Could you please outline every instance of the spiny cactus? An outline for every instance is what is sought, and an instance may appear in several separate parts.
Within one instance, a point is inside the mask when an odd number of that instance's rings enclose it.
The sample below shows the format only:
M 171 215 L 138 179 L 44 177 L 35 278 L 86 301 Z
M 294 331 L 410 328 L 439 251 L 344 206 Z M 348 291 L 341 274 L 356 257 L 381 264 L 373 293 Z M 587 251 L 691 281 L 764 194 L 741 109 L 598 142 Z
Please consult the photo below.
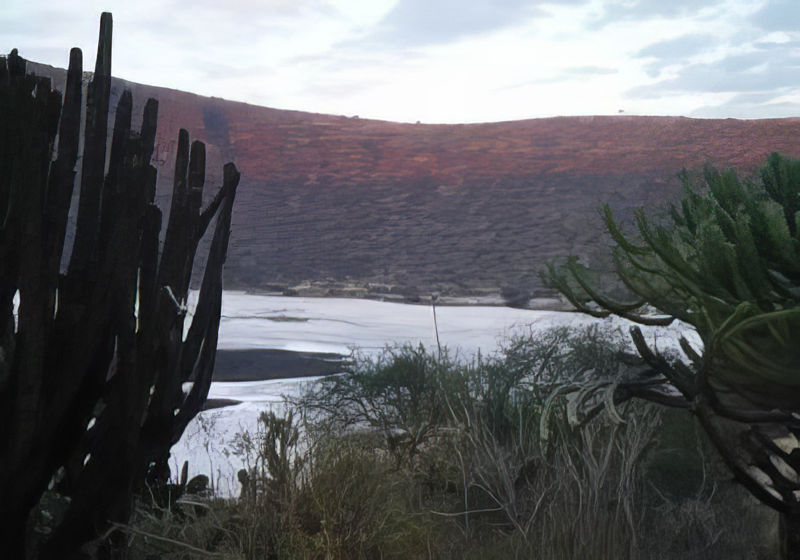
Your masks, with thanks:
M 25 74 L 25 61 L 14 51 L 0 61 L 0 230 L 0 519 L 0 533 L 8 558 L 25 558 L 27 518 L 51 481 L 70 499 L 69 507 L 48 540 L 28 557 L 69 559 L 113 522 L 127 522 L 133 493 L 166 463 L 169 451 L 203 403 L 211 383 L 221 306 L 222 269 L 229 240 L 231 212 L 239 175 L 232 163 L 224 165 L 223 185 L 210 204 L 201 210 L 205 167 L 205 147 L 180 131 L 172 205 L 161 255 L 158 247 L 163 215 L 155 203 L 156 169 L 150 164 L 156 132 L 157 101 L 147 100 L 139 130 L 132 129 L 132 95 L 126 90 L 118 102 L 109 153 L 106 149 L 111 69 L 111 14 L 102 14 L 97 61 L 85 104 L 85 126 L 74 242 L 69 253 L 67 231 L 80 142 L 82 57 L 79 49 L 72 49 L 64 96 L 52 90 L 49 80 Z M 194 316 L 185 338 L 186 300 L 197 243 L 217 217 Z M 61 273 L 64 254 L 70 254 L 65 273 Z M 185 382 L 193 382 L 187 394 L 182 390 Z

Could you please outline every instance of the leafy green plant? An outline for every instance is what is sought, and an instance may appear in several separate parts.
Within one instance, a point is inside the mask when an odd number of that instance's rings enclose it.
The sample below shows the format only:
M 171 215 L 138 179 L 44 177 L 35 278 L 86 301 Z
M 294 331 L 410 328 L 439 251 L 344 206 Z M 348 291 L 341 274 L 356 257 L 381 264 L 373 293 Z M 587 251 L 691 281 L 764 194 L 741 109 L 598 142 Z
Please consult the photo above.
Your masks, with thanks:
M 294 404 L 315 418 L 323 418 L 327 427 L 340 431 L 367 427 L 382 432 L 398 458 L 404 460 L 413 458 L 420 446 L 444 424 L 447 415 L 446 396 L 454 379 L 453 373 L 460 367 L 445 351 L 435 357 L 422 346 L 406 345 L 387 349 L 374 359 L 363 356 L 355 356 L 351 373 L 327 377 L 316 385 L 299 401 Z
M 738 481 L 755 497 L 782 514 L 785 558 L 800 558 L 800 462 L 796 448 L 800 431 L 795 414 L 800 406 L 800 162 L 772 154 L 756 179 L 743 182 L 733 171 L 720 172 L 708 167 L 701 180 L 683 173 L 684 195 L 678 204 L 670 207 L 668 216 L 652 217 L 641 211 L 636 214 L 636 235 L 625 234 L 607 205 L 603 211 L 612 242 L 616 274 L 628 289 L 628 299 L 614 298 L 598 289 L 595 275 L 572 257 L 563 268 L 549 265 L 543 273 L 545 280 L 564 294 L 581 311 L 602 317 L 614 314 L 641 324 L 664 325 L 679 319 L 695 330 L 703 344 L 694 348 L 685 338 L 680 341 L 685 356 L 663 356 L 649 347 L 638 327 L 631 329 L 632 338 L 646 365 L 635 375 L 616 384 L 602 386 L 605 397 L 599 400 L 593 391 L 575 386 L 570 388 L 575 410 L 588 415 L 602 406 L 612 409 L 619 403 L 636 397 L 692 411 Z

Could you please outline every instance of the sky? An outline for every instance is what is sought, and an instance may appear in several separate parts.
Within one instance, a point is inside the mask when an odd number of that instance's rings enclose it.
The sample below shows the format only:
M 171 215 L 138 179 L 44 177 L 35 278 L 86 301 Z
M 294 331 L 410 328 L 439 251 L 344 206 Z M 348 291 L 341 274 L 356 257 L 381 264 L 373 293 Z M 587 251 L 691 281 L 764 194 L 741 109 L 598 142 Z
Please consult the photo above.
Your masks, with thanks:
M 114 17 L 112 74 L 119 78 L 269 107 L 406 122 L 443 123 L 490 122 L 565 115 L 675 115 L 706 118 L 762 118 L 800 116 L 800 0 L 148 0 L 55 2 L 46 0 L 5 0 L 0 15 L 0 53 L 17 47 L 24 58 L 66 68 L 71 46 L 83 49 L 85 69 L 93 69 L 100 12 L 111 11 Z

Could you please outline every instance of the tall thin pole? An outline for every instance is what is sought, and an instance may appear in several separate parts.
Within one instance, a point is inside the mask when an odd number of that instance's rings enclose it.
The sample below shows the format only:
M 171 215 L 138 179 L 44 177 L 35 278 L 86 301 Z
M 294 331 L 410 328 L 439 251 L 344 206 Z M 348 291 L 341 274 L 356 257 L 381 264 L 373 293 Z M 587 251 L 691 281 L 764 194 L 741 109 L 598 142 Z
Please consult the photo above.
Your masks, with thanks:
M 435 335 L 438 351 L 439 358 L 441 358 L 442 351 L 439 336 L 438 324 L 437 320 L 436 309 L 436 302 L 438 299 L 438 294 L 434 294 L 431 296 L 431 300 L 433 315 L 434 327 Z

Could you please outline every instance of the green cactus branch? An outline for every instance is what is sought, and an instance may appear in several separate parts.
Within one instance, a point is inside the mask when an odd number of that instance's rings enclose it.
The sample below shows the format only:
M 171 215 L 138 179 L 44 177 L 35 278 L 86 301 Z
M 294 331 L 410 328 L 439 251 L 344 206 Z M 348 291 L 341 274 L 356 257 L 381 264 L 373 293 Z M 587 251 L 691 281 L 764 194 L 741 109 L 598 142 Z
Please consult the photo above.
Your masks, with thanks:
M 788 526 L 800 527 L 800 447 L 788 453 L 774 441 L 777 434 L 787 434 L 796 442 L 800 436 L 800 219 L 800 162 L 773 153 L 755 178 L 742 181 L 735 172 L 706 168 L 700 179 L 684 171 L 679 176 L 683 184 L 683 199 L 669 207 L 665 215 L 656 217 L 637 211 L 635 234 L 625 233 L 606 204 L 602 211 L 612 242 L 616 275 L 630 295 L 612 298 L 598 289 L 591 271 L 572 258 L 563 266 L 548 264 L 542 273 L 545 282 L 563 294 L 580 311 L 599 317 L 617 315 L 639 324 L 653 324 L 653 312 L 682 321 L 699 335 L 703 348 L 695 349 L 684 337 L 679 341 L 684 356 L 663 356 L 649 347 L 639 327 L 630 329 L 633 342 L 646 366 L 631 377 L 615 381 L 591 379 L 558 390 L 574 410 L 573 416 L 584 422 L 603 408 L 614 408 L 630 398 L 641 398 L 669 406 L 685 405 L 694 413 L 738 481 L 764 503 L 782 513 Z M 800 544 L 787 537 L 787 558 L 800 559 Z

